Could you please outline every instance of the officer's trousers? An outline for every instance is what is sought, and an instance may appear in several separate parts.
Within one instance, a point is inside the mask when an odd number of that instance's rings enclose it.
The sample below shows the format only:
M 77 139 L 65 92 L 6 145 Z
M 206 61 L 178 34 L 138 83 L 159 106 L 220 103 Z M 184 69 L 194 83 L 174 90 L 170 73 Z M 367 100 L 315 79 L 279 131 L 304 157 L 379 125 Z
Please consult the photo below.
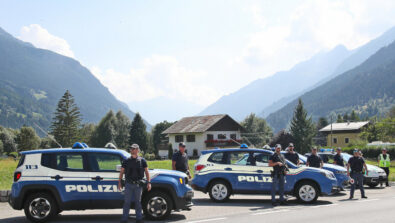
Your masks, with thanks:
M 278 186 L 280 198 L 280 201 L 284 201 L 284 190 L 285 178 L 283 174 L 274 174 L 273 178 L 272 179 L 273 182 L 272 183 L 271 192 L 272 202 L 274 202 L 276 201 L 275 197 L 277 188 L 277 184 Z
M 365 195 L 363 184 L 363 174 L 361 173 L 351 173 L 350 176 L 353 180 L 354 178 L 354 184 L 351 184 L 350 195 L 351 198 L 352 196 L 353 198 L 356 185 L 358 186 L 361 192 L 361 196 L 364 197 Z
M 142 218 L 142 207 L 141 203 L 142 187 L 136 184 L 134 184 L 126 183 L 125 188 L 125 197 L 124 201 L 123 210 L 122 221 L 127 221 L 128 219 L 130 210 L 131 202 L 134 201 L 135 207 L 136 216 L 136 220 L 141 220 Z
M 389 167 L 381 167 L 385 172 L 387 175 L 386 183 L 387 187 L 389 185 L 388 181 L 389 175 L 390 170 L 389 172 Z

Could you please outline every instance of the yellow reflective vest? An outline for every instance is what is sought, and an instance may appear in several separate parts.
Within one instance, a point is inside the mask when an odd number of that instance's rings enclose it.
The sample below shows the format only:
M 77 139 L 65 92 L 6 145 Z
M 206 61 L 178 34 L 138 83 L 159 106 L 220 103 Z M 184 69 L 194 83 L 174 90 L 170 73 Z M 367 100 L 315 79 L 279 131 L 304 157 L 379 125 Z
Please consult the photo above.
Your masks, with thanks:
M 380 154 L 379 167 L 390 167 L 390 159 L 389 154 L 386 154 L 386 159 L 384 159 L 383 154 Z

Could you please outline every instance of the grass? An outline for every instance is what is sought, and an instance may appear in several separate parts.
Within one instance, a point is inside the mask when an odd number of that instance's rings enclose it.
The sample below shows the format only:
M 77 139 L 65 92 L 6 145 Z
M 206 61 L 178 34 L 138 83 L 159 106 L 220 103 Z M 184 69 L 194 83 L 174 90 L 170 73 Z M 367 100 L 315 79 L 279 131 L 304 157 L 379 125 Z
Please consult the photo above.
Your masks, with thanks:
M 172 161 L 170 160 L 157 160 L 153 161 L 147 161 L 148 167 L 148 168 L 153 169 L 172 169 Z M 197 160 L 189 160 L 189 164 L 191 176 L 193 177 L 194 173 L 194 166 Z
M 392 161 L 391 162 L 390 173 L 389 177 L 389 181 L 395 181 L 395 160 L 394 160 Z M 368 159 L 366 161 L 367 164 L 378 166 L 378 164 L 376 160 Z

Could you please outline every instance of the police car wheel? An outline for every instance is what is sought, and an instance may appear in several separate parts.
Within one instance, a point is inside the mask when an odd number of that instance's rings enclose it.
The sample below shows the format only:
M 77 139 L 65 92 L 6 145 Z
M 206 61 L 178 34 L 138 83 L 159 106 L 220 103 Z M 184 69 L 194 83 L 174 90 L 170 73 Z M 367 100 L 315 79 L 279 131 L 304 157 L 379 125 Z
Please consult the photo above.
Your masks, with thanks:
M 32 222 L 36 222 L 38 223 L 45 222 L 52 217 L 58 213 L 57 205 L 55 201 L 52 196 L 46 193 L 39 193 L 31 195 L 26 199 L 24 206 L 24 211 L 27 218 Z
M 155 191 L 148 193 L 144 198 L 142 204 L 144 213 L 147 218 L 153 220 L 162 220 L 166 218 L 170 215 L 173 205 L 172 200 L 166 193 L 159 191 Z
M 228 200 L 230 196 L 230 192 L 231 192 L 229 185 L 225 182 L 220 180 L 212 182 L 209 189 L 209 195 L 212 201 L 213 200 L 215 202 L 224 202 Z
M 318 197 L 319 192 L 315 184 L 311 182 L 303 182 L 297 186 L 296 195 L 299 201 L 303 203 L 312 203 L 316 201 Z

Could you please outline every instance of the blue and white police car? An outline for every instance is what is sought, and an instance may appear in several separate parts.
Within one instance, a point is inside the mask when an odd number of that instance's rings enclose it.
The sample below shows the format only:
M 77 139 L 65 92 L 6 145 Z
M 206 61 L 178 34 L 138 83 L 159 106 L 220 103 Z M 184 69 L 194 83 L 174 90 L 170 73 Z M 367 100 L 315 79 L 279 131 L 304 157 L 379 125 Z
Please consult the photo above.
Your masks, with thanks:
M 210 198 L 216 202 L 223 202 L 229 199 L 230 195 L 235 194 L 270 194 L 272 181 L 271 174 L 272 167 L 268 167 L 268 161 L 273 152 L 268 150 L 258 149 L 218 149 L 202 151 L 202 154 L 195 165 L 195 174 L 192 183 L 192 188 L 205 193 L 209 193 Z M 289 171 L 286 177 L 285 193 L 296 196 L 298 200 L 304 203 L 314 203 L 320 195 L 330 195 L 337 192 L 339 189 L 337 181 L 333 173 L 329 171 L 315 168 L 303 167 L 297 167 L 287 160 Z
M 349 182 L 349 178 L 347 175 L 347 169 L 343 167 L 337 165 L 326 163 L 324 163 L 323 168 L 324 169 L 330 171 L 334 174 L 336 178 L 338 183 L 338 188 L 339 186 L 341 190 L 344 190 L 345 187 L 348 186 Z M 299 157 L 300 163 L 303 166 L 305 166 L 307 162 L 307 157 L 298 153 L 297 153 Z M 286 152 L 287 151 L 282 151 L 282 154 L 285 154 Z
M 14 181 L 9 202 L 12 207 L 17 210 L 23 209 L 27 218 L 33 222 L 44 222 L 64 210 L 105 209 L 122 208 L 124 197 L 117 187 L 120 167 L 123 160 L 131 155 L 123 150 L 92 148 L 66 149 L 52 149 L 27 151 L 21 153 L 21 158 L 14 174 Z M 143 210 L 146 217 L 155 220 L 161 220 L 169 216 L 172 210 L 189 210 L 192 205 L 193 190 L 188 184 L 188 179 L 186 174 L 177 171 L 161 170 L 150 170 L 152 190 L 143 192 L 142 201 Z

